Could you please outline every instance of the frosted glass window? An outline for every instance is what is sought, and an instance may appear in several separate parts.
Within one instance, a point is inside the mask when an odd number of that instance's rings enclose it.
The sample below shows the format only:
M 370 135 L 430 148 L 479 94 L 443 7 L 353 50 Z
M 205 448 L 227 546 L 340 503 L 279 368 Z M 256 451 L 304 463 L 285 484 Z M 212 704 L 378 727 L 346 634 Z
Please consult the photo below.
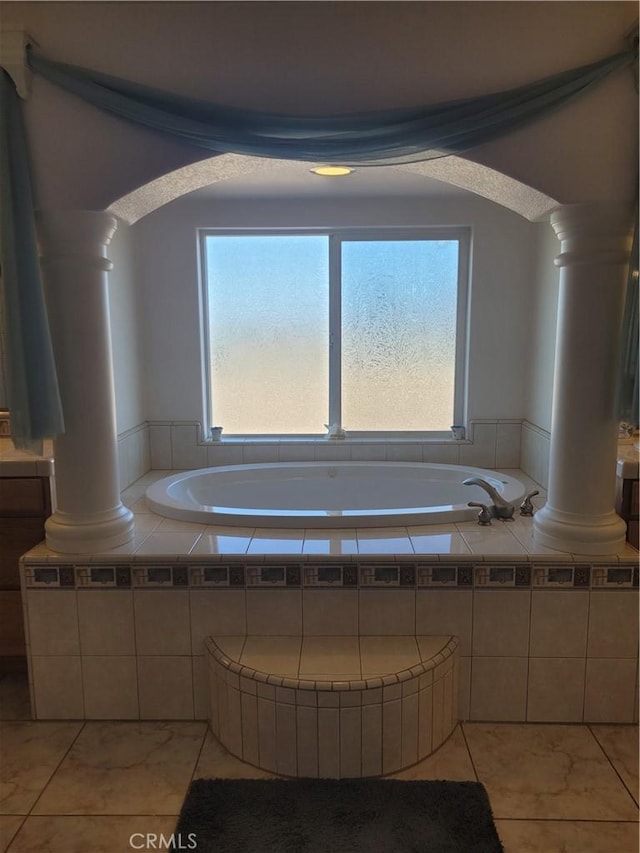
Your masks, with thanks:
M 328 236 L 243 236 L 207 236 L 205 242 L 211 405 L 213 420 L 224 428 L 225 434 L 273 434 L 323 433 L 327 415 L 328 381 Z
M 407 241 L 342 242 L 342 425 L 348 431 L 446 430 L 451 425 L 454 406 L 458 271 L 458 242 L 449 240 Z
M 362 433 L 448 433 L 451 424 L 462 422 L 465 353 L 466 297 L 469 234 L 465 229 L 377 230 L 356 229 L 265 233 L 224 233 L 201 230 L 206 381 L 205 388 L 211 425 L 222 425 L 225 435 L 325 435 L 325 424 L 340 425 L 351 435 Z

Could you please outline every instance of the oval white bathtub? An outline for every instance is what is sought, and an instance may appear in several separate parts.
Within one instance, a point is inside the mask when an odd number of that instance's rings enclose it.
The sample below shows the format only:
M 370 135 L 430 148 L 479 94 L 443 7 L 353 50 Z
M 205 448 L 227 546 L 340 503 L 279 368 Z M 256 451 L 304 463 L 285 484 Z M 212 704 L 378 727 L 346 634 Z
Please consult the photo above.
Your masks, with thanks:
M 519 504 L 525 492 L 524 486 L 516 478 L 483 469 L 441 464 L 353 462 L 294 462 L 238 465 L 192 470 L 169 476 L 151 485 L 146 492 L 147 501 L 153 511 L 170 518 L 201 523 L 269 527 L 352 527 L 442 523 L 476 519 L 479 509 L 467 506 L 468 500 L 491 504 L 488 494 L 480 487 L 462 485 L 466 478 L 479 477 L 490 483 L 508 502 Z

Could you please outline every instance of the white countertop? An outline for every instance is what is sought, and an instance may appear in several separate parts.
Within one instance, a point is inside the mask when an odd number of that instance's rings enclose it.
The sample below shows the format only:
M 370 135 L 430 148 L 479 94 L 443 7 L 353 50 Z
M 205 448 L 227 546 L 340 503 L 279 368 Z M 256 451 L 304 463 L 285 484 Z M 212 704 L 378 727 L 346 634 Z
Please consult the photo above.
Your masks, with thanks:
M 41 453 L 37 454 L 32 454 L 25 451 L 16 449 L 11 439 L 3 437 L 0 441 L 0 477 L 18 477 L 53 476 L 54 469 L 52 441 L 43 441 Z
M 640 466 L 640 450 L 639 443 L 636 436 L 635 442 L 626 444 L 619 444 L 618 449 L 618 458 L 616 472 L 617 476 L 626 479 L 638 479 Z

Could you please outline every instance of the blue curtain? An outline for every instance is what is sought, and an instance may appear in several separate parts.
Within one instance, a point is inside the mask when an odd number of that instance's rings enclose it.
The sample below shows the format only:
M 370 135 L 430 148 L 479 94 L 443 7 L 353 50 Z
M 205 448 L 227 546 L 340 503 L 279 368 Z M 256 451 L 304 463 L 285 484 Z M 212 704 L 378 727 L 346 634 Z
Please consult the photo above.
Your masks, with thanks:
M 173 95 L 91 70 L 52 61 L 28 49 L 26 58 L 33 72 L 103 110 L 186 143 L 220 153 L 229 152 L 268 157 L 365 166 L 412 162 L 464 151 L 501 136 L 550 112 L 589 89 L 608 75 L 633 63 L 636 51 L 630 50 L 508 91 L 438 104 L 357 114 L 314 117 L 286 116 L 231 108 Z M 18 97 L 12 81 L 4 72 L 0 73 L 0 260 L 3 282 L 3 313 L 8 366 L 7 399 L 11 411 L 14 442 L 24 448 L 35 440 L 61 433 L 64 427 L 40 276 L 26 140 Z
M 622 336 L 622 355 L 620 368 L 619 389 L 619 420 L 637 427 L 640 423 L 639 402 L 639 380 L 638 375 L 640 336 L 639 325 L 639 257 L 638 234 L 638 207 L 636 207 L 635 228 L 629 268 Z
M 31 179 L 20 101 L 12 79 L 0 68 L 0 260 L 2 276 L 2 312 L 4 348 L 8 364 L 5 372 L 7 401 L 10 412 L 13 441 L 17 447 L 29 450 L 43 438 L 64 432 L 63 419 L 38 258 Z

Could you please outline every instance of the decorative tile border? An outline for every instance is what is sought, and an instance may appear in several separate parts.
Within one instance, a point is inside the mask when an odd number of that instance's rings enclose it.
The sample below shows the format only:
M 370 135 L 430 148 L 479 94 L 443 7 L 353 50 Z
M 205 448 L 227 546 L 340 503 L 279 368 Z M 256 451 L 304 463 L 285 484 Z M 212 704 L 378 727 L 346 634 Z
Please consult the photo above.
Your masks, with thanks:
M 418 589 L 425 588 L 444 589 L 501 588 L 542 589 L 639 589 L 639 566 L 632 563 L 551 563 L 492 561 L 488 556 L 485 562 L 394 562 L 386 561 L 345 562 L 341 560 L 317 562 L 282 561 L 237 559 L 232 561 L 177 563 L 173 560 L 124 563 L 92 562 L 55 564 L 49 561 L 41 564 L 24 560 L 24 579 L 26 588 L 137 588 L 288 589 L 303 588 Z

